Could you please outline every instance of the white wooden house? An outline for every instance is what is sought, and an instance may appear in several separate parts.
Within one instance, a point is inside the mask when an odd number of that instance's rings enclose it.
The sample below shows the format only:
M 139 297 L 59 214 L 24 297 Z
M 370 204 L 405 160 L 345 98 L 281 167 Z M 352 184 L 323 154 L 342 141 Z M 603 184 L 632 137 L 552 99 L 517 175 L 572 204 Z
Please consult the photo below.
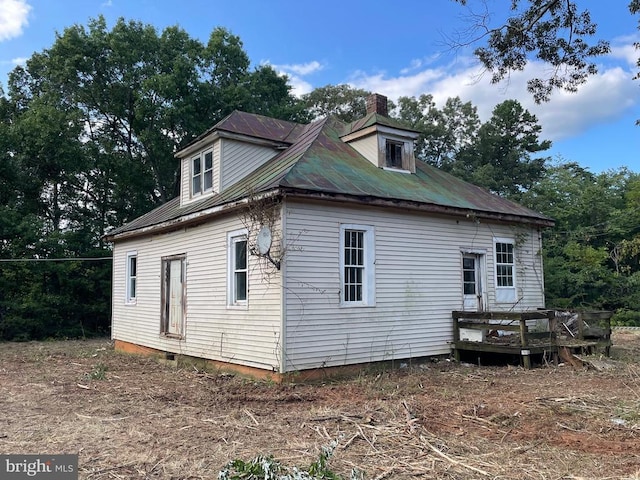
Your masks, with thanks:
M 347 125 L 331 117 L 303 125 L 235 111 L 176 154 L 182 168 L 180 196 L 108 234 L 114 246 L 112 335 L 118 349 L 195 357 L 257 373 L 278 375 L 308 370 L 450 353 L 452 337 L 452 310 L 524 310 L 544 307 L 541 229 L 554 224 L 551 219 L 460 180 L 414 158 L 413 146 L 417 133 L 386 117 L 386 98 L 376 94 L 369 99 L 367 117 Z

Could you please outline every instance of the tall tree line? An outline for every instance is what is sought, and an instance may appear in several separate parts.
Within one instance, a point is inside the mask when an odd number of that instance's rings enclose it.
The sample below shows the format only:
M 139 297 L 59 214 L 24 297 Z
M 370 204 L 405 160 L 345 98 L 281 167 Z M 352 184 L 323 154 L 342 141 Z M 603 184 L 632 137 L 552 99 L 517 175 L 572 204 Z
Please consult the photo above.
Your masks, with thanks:
M 111 286 L 111 264 L 107 261 L 87 260 L 63 261 L 59 259 L 109 257 L 110 249 L 101 239 L 107 230 L 146 212 L 178 194 L 178 165 L 173 155 L 176 150 L 235 109 L 297 121 L 307 121 L 306 108 L 291 95 L 287 80 L 267 65 L 253 69 L 240 39 L 221 27 L 213 30 L 207 43 L 194 39 L 177 26 L 158 31 L 153 26 L 121 19 L 110 30 L 101 16 L 84 26 L 76 25 L 62 31 L 50 48 L 36 54 L 11 73 L 6 94 L 0 95 L 0 166 L 2 177 L 0 188 L 0 339 L 24 339 L 57 336 L 75 336 L 108 330 Z M 9 259 L 28 259 L 33 261 L 16 262 Z
M 287 81 L 269 66 L 252 67 L 240 39 L 221 27 L 214 29 L 205 44 L 175 26 L 159 32 L 152 26 L 120 20 L 109 30 L 103 18 L 98 18 L 83 26 L 75 25 L 61 32 L 50 49 L 37 53 L 11 73 L 7 90 L 0 99 L 0 339 L 22 339 L 85 335 L 106 332 L 110 326 L 111 262 L 96 260 L 111 255 L 101 236 L 110 228 L 126 222 L 177 195 L 179 169 L 172 153 L 235 109 L 301 122 L 331 113 L 348 122 L 364 115 L 367 91 L 343 85 L 321 87 L 299 99 L 292 96 Z M 621 321 L 640 323 L 640 180 L 636 173 L 623 169 L 595 175 L 573 163 L 552 162 L 545 154 L 551 143 L 543 139 L 537 119 L 513 99 L 497 105 L 488 121 L 480 122 L 475 105 L 452 97 L 439 108 L 430 95 L 400 98 L 392 108 L 393 116 L 421 133 L 415 149 L 419 159 L 557 219 L 558 227 L 545 232 L 545 266 L 548 306 L 574 308 L 609 308 L 618 310 Z M 18 259 L 47 261 L 5 262 Z

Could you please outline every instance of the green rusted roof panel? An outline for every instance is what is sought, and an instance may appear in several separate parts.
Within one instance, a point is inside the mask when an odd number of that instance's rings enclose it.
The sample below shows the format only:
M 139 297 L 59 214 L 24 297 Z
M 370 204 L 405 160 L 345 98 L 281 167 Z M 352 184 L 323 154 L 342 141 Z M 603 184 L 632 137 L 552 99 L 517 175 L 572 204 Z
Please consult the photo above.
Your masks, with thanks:
M 343 126 L 341 130 L 341 137 L 357 131 L 362 130 L 375 125 L 381 125 L 397 129 L 413 132 L 417 132 L 417 131 L 392 118 L 386 117 L 374 112 L 368 114 L 363 118 L 350 123 Z
M 416 173 L 412 174 L 378 168 L 349 145 L 340 139 L 350 127 L 332 117 L 292 128 L 289 134 L 285 133 L 289 125 L 281 130 L 270 122 L 267 127 L 276 127 L 272 137 L 283 139 L 295 131 L 295 142 L 247 176 L 221 193 L 209 196 L 181 207 L 177 198 L 109 233 L 109 237 L 159 224 L 205 210 L 238 201 L 252 194 L 268 191 L 281 187 L 293 192 L 332 194 L 395 201 L 402 201 L 481 213 L 499 214 L 524 218 L 543 224 L 550 224 L 551 219 L 541 214 L 468 183 L 423 162 L 416 160 Z M 235 119 L 242 123 L 241 133 L 246 134 L 252 131 L 261 135 L 267 135 L 254 122 L 260 122 L 261 118 L 251 120 L 244 114 Z M 368 121 L 376 121 L 375 114 L 371 114 Z M 224 121 L 225 128 L 232 124 Z
M 337 120 L 329 120 L 305 154 L 291 169 L 280 184 L 290 188 L 330 193 L 375 197 L 382 199 L 406 201 L 431 204 L 448 207 L 545 219 L 543 215 L 459 179 L 423 162 L 416 161 L 416 174 L 411 174 L 378 168 L 339 138 L 343 131 L 343 126 Z

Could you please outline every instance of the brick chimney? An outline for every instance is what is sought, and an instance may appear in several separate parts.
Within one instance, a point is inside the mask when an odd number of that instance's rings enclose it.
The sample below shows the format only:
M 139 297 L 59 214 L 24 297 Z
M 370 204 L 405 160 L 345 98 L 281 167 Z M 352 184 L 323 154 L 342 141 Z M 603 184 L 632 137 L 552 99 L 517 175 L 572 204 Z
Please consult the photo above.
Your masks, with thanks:
M 369 95 L 366 99 L 366 108 L 367 114 L 376 113 L 383 116 L 388 117 L 387 97 L 376 93 Z

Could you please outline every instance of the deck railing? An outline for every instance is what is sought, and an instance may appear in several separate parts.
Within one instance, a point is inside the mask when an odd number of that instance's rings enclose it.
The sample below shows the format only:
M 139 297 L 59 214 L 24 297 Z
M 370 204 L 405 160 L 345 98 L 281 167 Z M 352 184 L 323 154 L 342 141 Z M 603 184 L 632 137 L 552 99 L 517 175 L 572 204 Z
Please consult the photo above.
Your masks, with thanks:
M 531 368 L 531 361 L 530 356 L 532 352 L 531 340 L 535 339 L 555 337 L 555 312 L 551 310 L 537 310 L 522 312 L 480 312 L 452 311 L 453 323 L 453 336 L 456 360 L 459 360 L 459 350 L 469 349 L 487 351 L 492 351 L 498 353 L 520 353 L 525 368 Z M 506 346 L 502 345 L 488 346 L 482 341 L 491 330 L 515 332 L 519 335 L 519 342 L 515 345 Z M 461 340 L 460 329 L 474 330 L 482 332 L 482 340 L 478 342 L 472 342 Z M 528 322 L 533 320 L 547 320 L 547 328 L 541 332 L 529 332 Z M 535 350 L 540 349 L 536 346 Z

